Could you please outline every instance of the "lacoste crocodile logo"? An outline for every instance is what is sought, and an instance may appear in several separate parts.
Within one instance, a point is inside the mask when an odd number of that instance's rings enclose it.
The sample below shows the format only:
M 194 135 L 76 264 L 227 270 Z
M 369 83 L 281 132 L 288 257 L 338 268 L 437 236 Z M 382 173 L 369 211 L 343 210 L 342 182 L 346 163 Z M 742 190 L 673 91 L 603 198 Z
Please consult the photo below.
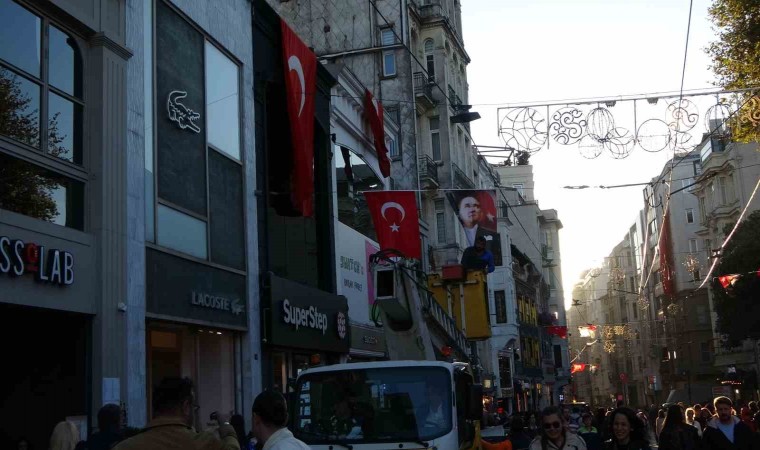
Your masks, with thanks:
M 167 110 L 169 119 L 177 123 L 180 129 L 188 129 L 196 133 L 200 133 L 200 127 L 194 122 L 200 118 L 200 113 L 194 111 L 183 104 L 179 100 L 187 97 L 187 92 L 175 90 L 170 92 L 167 99 Z

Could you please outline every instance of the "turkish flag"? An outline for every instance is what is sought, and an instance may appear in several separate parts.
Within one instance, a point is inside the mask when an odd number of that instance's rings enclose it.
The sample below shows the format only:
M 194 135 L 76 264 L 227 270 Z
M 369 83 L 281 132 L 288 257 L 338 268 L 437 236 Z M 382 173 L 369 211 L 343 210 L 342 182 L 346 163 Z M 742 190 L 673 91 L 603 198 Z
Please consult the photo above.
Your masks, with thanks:
M 294 209 L 300 212 L 303 217 L 311 217 L 313 213 L 314 177 L 314 121 L 317 61 L 315 55 L 290 28 L 285 21 L 281 19 L 283 59 L 285 74 L 286 100 L 291 132 L 293 167 L 291 177 L 291 198 Z
M 733 275 L 729 275 L 719 276 L 718 279 L 720 283 L 724 289 L 728 289 L 730 287 L 728 286 L 733 286 L 739 279 L 742 276 L 738 274 L 731 274 Z
M 368 116 L 373 134 L 375 148 L 378 158 L 380 170 L 383 177 L 389 177 L 391 166 L 387 149 L 385 145 L 384 118 L 382 103 L 375 99 L 368 89 L 366 89 L 364 103 L 365 111 Z
M 558 336 L 559 337 L 563 339 L 566 339 L 568 330 L 566 326 L 547 326 L 546 329 L 547 333 Z
M 394 249 L 400 251 L 405 257 L 421 259 L 420 233 L 415 194 L 414 191 L 371 191 L 364 193 L 373 222 L 381 249 Z
M 571 374 L 573 374 L 577 372 L 582 372 L 586 370 L 587 364 L 583 363 L 573 363 L 571 367 Z

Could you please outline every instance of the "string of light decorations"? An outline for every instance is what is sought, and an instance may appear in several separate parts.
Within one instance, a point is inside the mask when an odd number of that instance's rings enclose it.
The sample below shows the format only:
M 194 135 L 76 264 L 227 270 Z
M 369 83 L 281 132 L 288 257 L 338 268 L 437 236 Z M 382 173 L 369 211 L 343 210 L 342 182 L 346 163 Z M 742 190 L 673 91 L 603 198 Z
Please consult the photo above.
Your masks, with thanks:
M 613 159 L 623 159 L 629 156 L 635 147 L 653 153 L 668 149 L 673 150 L 676 156 L 688 154 L 702 142 L 701 136 L 696 129 L 700 116 L 697 106 L 691 99 L 680 96 L 666 105 L 662 118 L 652 117 L 639 123 L 637 102 L 644 100 L 637 98 L 622 100 L 633 103 L 633 128 L 625 128 L 609 108 L 616 104 L 618 100 L 598 101 L 597 106 L 587 111 L 581 109 L 583 105 L 546 105 L 546 117 L 534 106 L 497 108 L 498 133 L 507 147 L 533 154 L 550 146 L 552 142 L 563 146 L 576 145 L 580 154 L 587 159 L 596 159 L 606 150 Z M 692 94 L 688 97 L 713 94 L 717 100 L 707 110 L 702 118 L 707 134 L 723 136 L 728 132 L 730 119 L 760 126 L 760 98 L 757 94 L 758 88 L 752 90 L 720 91 L 716 93 Z M 648 104 L 657 104 L 658 98 L 648 98 Z

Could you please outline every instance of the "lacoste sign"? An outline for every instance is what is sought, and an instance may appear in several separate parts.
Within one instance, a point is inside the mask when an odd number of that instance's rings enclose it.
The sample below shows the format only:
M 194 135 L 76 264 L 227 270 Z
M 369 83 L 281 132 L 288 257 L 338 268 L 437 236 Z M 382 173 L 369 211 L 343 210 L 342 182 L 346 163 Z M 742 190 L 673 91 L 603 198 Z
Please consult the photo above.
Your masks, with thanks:
M 244 310 L 244 306 L 238 298 L 231 299 L 221 296 L 213 295 L 201 292 L 193 291 L 191 294 L 191 304 L 199 307 L 223 311 L 229 312 L 235 316 L 242 314 Z

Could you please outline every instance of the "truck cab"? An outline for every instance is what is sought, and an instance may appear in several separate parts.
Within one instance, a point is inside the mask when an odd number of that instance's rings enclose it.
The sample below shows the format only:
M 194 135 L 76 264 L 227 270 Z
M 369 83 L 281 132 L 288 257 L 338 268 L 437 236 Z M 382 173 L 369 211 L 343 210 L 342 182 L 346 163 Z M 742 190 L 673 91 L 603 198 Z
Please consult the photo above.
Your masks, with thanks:
M 482 385 L 475 384 L 468 364 L 437 361 L 384 361 L 376 362 L 341 364 L 307 369 L 300 374 L 296 383 L 289 427 L 297 437 L 315 449 L 329 449 L 342 448 L 375 450 L 386 449 L 417 449 L 430 448 L 451 449 L 479 447 L 479 421 L 482 410 Z

